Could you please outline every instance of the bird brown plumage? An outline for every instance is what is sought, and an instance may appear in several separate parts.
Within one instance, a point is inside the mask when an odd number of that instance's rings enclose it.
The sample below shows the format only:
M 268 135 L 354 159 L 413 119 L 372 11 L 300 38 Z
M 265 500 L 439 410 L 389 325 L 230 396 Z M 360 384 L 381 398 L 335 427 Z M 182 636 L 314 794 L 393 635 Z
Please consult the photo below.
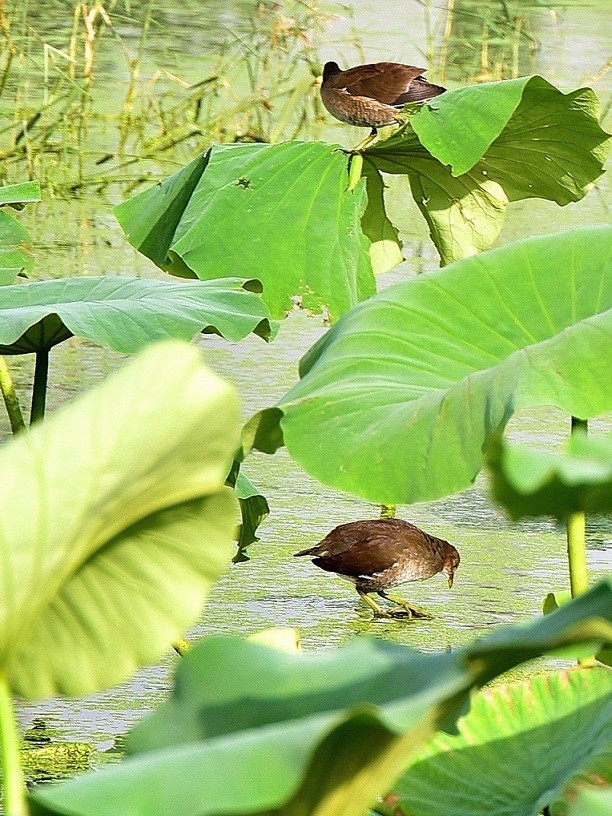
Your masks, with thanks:
M 324 105 L 330 114 L 341 121 L 357 126 L 370 127 L 372 132 L 353 150 L 362 150 L 376 138 L 378 127 L 399 122 L 398 114 L 403 105 L 412 102 L 423 102 L 443 93 L 446 89 L 427 81 L 423 76 L 425 69 L 398 63 L 384 62 L 361 65 L 342 71 L 335 62 L 329 62 L 324 65 L 321 89 L 321 96 Z
M 426 533 L 414 525 L 400 519 L 385 519 L 384 518 L 352 522 L 335 527 L 317 546 L 297 552 L 294 556 L 311 556 L 315 565 L 352 581 L 359 595 L 374 612 L 375 616 L 392 617 L 402 616 L 415 617 L 430 617 L 427 613 L 396 596 L 387 595 L 386 590 L 407 582 L 425 580 L 440 572 L 447 576 L 448 586 L 452 587 L 455 572 L 460 562 L 460 556 L 455 547 L 446 541 Z M 403 610 L 385 611 L 368 595 L 375 593 L 399 605 Z

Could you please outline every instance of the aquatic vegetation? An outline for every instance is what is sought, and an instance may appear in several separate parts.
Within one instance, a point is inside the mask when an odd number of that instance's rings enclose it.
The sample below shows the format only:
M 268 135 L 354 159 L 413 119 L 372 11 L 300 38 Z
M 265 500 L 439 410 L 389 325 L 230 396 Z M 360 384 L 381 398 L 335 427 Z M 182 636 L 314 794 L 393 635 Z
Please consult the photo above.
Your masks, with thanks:
M 116 682 L 162 649 L 200 609 L 201 598 L 185 592 L 185 580 L 202 593 L 228 560 L 234 521 L 230 491 L 222 486 L 237 440 L 238 427 L 231 389 L 217 380 L 218 394 L 195 351 L 175 342 L 147 350 L 119 374 L 3 448 L 0 466 L 12 495 L 19 498 L 3 508 L 5 575 L 25 546 L 14 546 L 17 533 L 33 557 L 19 568 L 33 573 L 18 596 L 9 591 L 0 607 L 8 617 L 3 629 L 16 647 L 4 649 L 4 685 L 0 685 L 5 798 L 8 814 L 107 816 L 120 810 L 148 816 L 199 816 L 227 811 L 362 815 L 370 805 L 380 813 L 420 814 L 419 803 L 434 800 L 442 813 L 459 800 L 490 813 L 492 791 L 512 774 L 529 774 L 529 785 L 520 788 L 535 814 L 542 806 L 562 814 L 581 788 L 608 780 L 604 737 L 612 715 L 602 703 L 609 699 L 610 670 L 577 669 L 570 675 L 549 674 L 478 697 L 462 721 L 471 692 L 517 664 L 551 651 L 571 653 L 582 643 L 591 651 L 612 644 L 612 584 L 603 582 L 545 617 L 526 624 L 505 628 L 453 652 L 421 654 L 403 646 L 363 639 L 336 650 L 299 656 L 236 638 L 206 638 L 188 651 L 180 664 L 175 695 L 128 736 L 128 758 L 119 764 L 63 784 L 35 789 L 26 811 L 8 692 L 40 697 L 60 691 L 75 695 Z M 447 750 L 467 769 L 463 786 L 442 783 Z M 524 739 L 534 739 L 540 753 L 536 775 Z M 592 487 L 608 485 L 608 471 L 590 476 Z M 543 734 L 552 734 L 553 747 L 543 750 Z M 65 560 L 56 558 L 58 547 L 72 554 Z M 83 459 L 84 439 L 94 459 Z M 494 751 L 498 738 L 507 742 L 502 751 Z M 11 474 L 20 474 L 21 484 L 11 483 Z M 112 472 L 118 484 L 101 477 Z M 180 794 L 171 780 L 181 779 Z M 137 568 L 138 581 L 128 579 Z
M 12 501 L 2 503 L 3 622 L 2 671 L 15 691 L 34 698 L 58 693 L 81 694 L 120 682 L 131 674 L 135 667 L 158 657 L 198 614 L 207 588 L 231 557 L 237 503 L 224 483 L 239 437 L 239 404 L 233 388 L 201 365 L 198 351 L 174 340 L 151 348 L 101 384 L 46 420 L 4 444 L 0 452 L 0 472 Z M 139 579 L 130 578 L 136 568 Z
M 519 241 L 388 288 L 346 314 L 301 358 L 299 383 L 273 408 L 254 417 L 245 427 L 245 444 L 271 454 L 283 443 L 299 464 L 321 481 L 384 505 L 434 499 L 469 486 L 482 467 L 487 445 L 500 434 L 517 408 L 553 404 L 573 417 L 575 426 L 612 409 L 612 384 L 606 372 L 609 365 L 612 312 L 609 289 L 612 228 L 604 226 Z M 569 558 L 573 595 L 587 588 L 584 507 L 567 516 Z
M 49 280 L 3 287 L 0 309 L 0 355 L 37 354 L 32 401 L 31 420 L 36 421 L 44 416 L 50 348 L 76 335 L 121 353 L 136 352 L 148 344 L 164 339 L 191 339 L 200 332 L 215 333 L 236 343 L 252 332 L 266 339 L 271 339 L 272 329 L 266 307 L 256 293 L 259 282 L 228 278 L 204 284 L 198 283 L 171 284 L 162 281 L 106 275 L 108 276 Z
M 130 243 L 170 274 L 207 280 L 236 274 L 236 269 L 263 282 L 263 298 L 275 319 L 284 317 L 298 297 L 303 308 L 317 313 L 324 307 L 333 319 L 376 291 L 367 252 L 368 241 L 361 233 L 359 221 L 367 200 L 363 184 L 354 192 L 347 191 L 346 155 L 323 143 L 289 142 L 277 145 L 215 146 L 162 183 L 116 206 L 114 212 Z
M 209 53 L 201 54 L 197 76 L 185 76 L 158 44 L 159 33 L 168 23 L 163 6 L 148 0 L 136 5 L 118 0 L 90 3 L 73 0 L 65 5 L 65 22 L 61 26 L 61 10 L 53 9 L 54 28 L 48 29 L 36 8 L 26 3 L 0 4 L 0 100 L 14 115 L 0 133 L 0 183 L 27 176 L 40 179 L 46 188 L 62 195 L 77 195 L 86 189 L 102 190 L 117 182 L 130 189 L 158 174 L 160 160 L 184 161 L 210 142 L 269 141 L 317 135 L 324 117 L 317 87 L 320 43 L 334 13 L 309 0 L 288 0 L 282 4 L 253 2 L 253 12 L 242 28 L 220 25 L 221 36 Z M 106 67 L 109 61 L 117 68 L 109 77 Z M 351 9 L 335 9 L 349 15 Z
M 121 353 L 133 353 L 151 343 L 165 339 L 191 339 L 198 333 L 217 334 L 232 342 L 238 342 L 252 332 L 266 340 L 272 340 L 277 327 L 270 319 L 268 310 L 259 296 L 262 287 L 258 281 L 233 278 L 202 283 L 172 284 L 162 281 L 106 275 L 102 277 L 59 279 L 4 286 L 0 300 L 0 355 L 36 354 L 36 358 L 30 415 L 30 423 L 44 418 L 48 383 L 50 349 L 74 335 Z M 241 470 L 238 462 L 234 462 L 226 480 L 239 499 L 242 521 L 237 532 L 238 547 L 235 560 L 248 560 L 247 547 L 257 539 L 255 532 L 268 513 L 267 501 Z M 10 231 L 0 235 L 0 255 L 21 266 L 6 267 L 7 283 L 30 267 L 34 258 L 24 254 L 28 236 L 19 223 L 11 216 Z M 5 357 L 0 356 L 0 386 L 13 432 L 24 429 L 26 425 Z M 37 182 L 0 188 L 0 200 L 21 205 L 39 199 L 40 191 Z M 9 243 L 16 234 L 21 242 L 15 253 Z
M 40 187 L 37 181 L 33 181 L 0 187 L 0 285 L 11 283 L 18 274 L 26 273 L 32 268 L 34 261 L 30 245 L 30 239 L 28 233 L 15 217 L 6 212 L 2 207 L 11 207 L 15 209 L 21 209 L 25 204 L 40 200 Z
M 511 202 L 537 197 L 563 206 L 584 196 L 601 175 L 609 138 L 598 124 L 598 100 L 590 88 L 563 93 L 538 75 L 450 91 L 416 110 L 392 136 L 355 155 L 321 142 L 294 141 L 297 134 L 314 135 L 320 123 L 318 38 L 327 15 L 314 4 L 295 0 L 293 18 L 263 3 L 245 40 L 233 33 L 204 77 L 176 92 L 177 78 L 158 74 L 147 88 L 140 82 L 154 7 L 145 2 L 138 55 L 127 54 L 129 86 L 108 121 L 114 139 L 99 144 L 96 69 L 105 32 L 121 40 L 115 24 L 119 1 L 105 4 L 74 3 L 72 38 L 66 50 L 48 48 L 40 99 L 25 92 L 39 68 L 0 5 L 0 95 L 13 94 L 15 119 L 0 135 L 4 178 L 27 171 L 62 193 L 113 184 L 140 185 L 163 154 L 179 162 L 204 151 L 167 180 L 116 207 L 115 213 L 130 242 L 163 270 L 188 281 L 88 277 L 14 284 L 32 268 L 29 238 L 18 220 L 0 208 L 0 353 L 37 355 L 30 428 L 26 429 L 5 361 L 0 357 L 0 384 L 17 437 L 0 448 L 0 562 L 0 749 L 5 810 L 11 816 L 62 814 L 74 816 L 215 816 L 225 813 L 331 816 L 470 816 L 508 813 L 582 816 L 606 809 L 605 794 L 591 788 L 612 783 L 605 743 L 611 724 L 612 583 L 588 587 L 584 537 L 585 513 L 612 509 L 610 440 L 585 438 L 587 421 L 611 409 L 609 262 L 612 229 L 601 227 L 531 239 L 477 255 L 496 239 Z M 243 562 L 270 507 L 241 468 L 252 447 L 271 454 L 284 444 L 297 462 L 323 482 L 386 505 L 448 495 L 471 484 L 485 463 L 493 473 L 494 496 L 515 516 L 551 514 L 567 524 L 571 592 L 550 591 L 542 617 L 452 650 L 426 653 L 365 637 L 338 649 L 294 654 L 295 634 L 281 650 L 236 637 L 206 638 L 188 649 L 180 634 L 197 618 L 210 587 L 232 559 Z M 182 654 L 172 697 L 128 735 L 125 761 L 60 785 L 38 787 L 26 798 L 11 696 L 82 695 L 123 680 L 173 646 Z M 268 340 L 295 303 L 336 323 L 302 358 L 299 383 L 275 405 L 255 416 L 241 434 L 237 394 L 201 364 L 198 352 L 177 341 L 213 332 L 233 342 L 253 333 Z M 92 391 L 43 421 L 50 349 L 73 336 L 138 357 Z M 375 276 L 401 262 L 401 244 L 385 189 L 385 173 L 406 178 L 444 267 L 376 294 Z M 518 407 L 557 405 L 571 418 L 572 433 L 564 456 L 515 448 L 501 434 Z M 513 666 L 546 654 L 581 660 L 583 666 L 477 691 Z M 482 79 L 517 74 L 526 29 L 517 14 L 506 21 L 516 40 L 509 72 L 481 45 Z M 20 207 L 41 197 L 36 182 L 0 188 L 0 205 Z M 458 0 L 440 51 L 440 73 L 453 68 L 449 51 Z M 238 81 L 248 90 L 229 102 Z
M 266 498 L 244 473 L 240 463 L 235 459 L 225 483 L 233 488 L 236 496 L 239 500 L 241 511 L 241 523 L 237 532 L 237 551 L 233 558 L 233 562 L 237 563 L 249 560 L 248 549 L 250 545 L 259 541 L 256 531 L 269 514 L 270 509 Z
M 563 671 L 540 674 L 519 682 L 491 687 L 473 698 L 470 711 L 459 723 L 459 734 L 438 733 L 420 753 L 385 798 L 389 805 L 389 813 L 405 816 L 503 816 L 509 813 L 538 813 L 546 806 L 551 814 L 564 814 L 581 789 L 607 778 L 609 765 L 609 730 L 612 717 L 612 670 L 599 667 L 589 671 Z M 542 745 L 555 745 L 555 752 L 542 751 Z M 491 795 L 482 797 L 484 789 Z
M 379 503 L 404 503 L 432 499 L 469 486 L 482 466 L 485 447 L 518 408 L 542 404 L 555 405 L 571 415 L 589 419 L 612 409 L 612 383 L 605 373 L 609 363 L 609 340 L 606 331 L 612 317 L 610 295 L 604 283 L 610 278 L 609 256 L 612 228 L 602 226 L 518 241 L 390 287 L 356 307 L 333 326 L 301 359 L 300 380 L 267 415 L 254 417 L 246 431 L 256 448 L 271 454 L 279 445 L 278 421 L 289 452 L 309 472 L 323 482 Z
M 12 720 L 9 690 L 34 699 L 61 693 L 79 695 L 113 685 L 129 677 L 137 667 L 157 659 L 198 615 L 209 586 L 231 559 L 237 506 L 233 493 L 224 483 L 239 437 L 239 403 L 234 389 L 203 366 L 196 350 L 175 341 L 149 349 L 122 370 L 48 420 L 18 435 L 0 450 L 0 471 L 9 501 L 1 505 L 0 557 L 4 579 L 0 591 L 0 734 L 6 813 L 23 813 L 18 744 Z
M 602 172 L 610 140 L 598 123 L 598 102 L 593 90 L 584 89 L 565 94 L 538 76 L 452 90 L 423 105 L 395 134 L 358 154 L 347 154 L 321 142 L 288 142 L 277 145 L 214 146 L 162 183 L 119 205 L 114 211 L 131 244 L 170 274 L 207 280 L 234 274 L 237 262 L 245 274 L 262 280 L 264 297 L 273 317 L 282 318 L 297 300 L 308 311 L 324 311 L 332 321 L 375 291 L 375 275 L 394 267 L 402 258 L 399 238 L 385 203 L 383 173 L 407 176 L 413 196 L 427 222 L 443 265 L 490 247 L 499 234 L 509 202 L 538 197 L 564 205 L 583 198 Z
M 395 790 L 388 793 L 397 777 L 417 756 L 423 768 L 421 750 L 438 729 L 451 732 L 467 705 L 472 691 L 517 663 L 577 640 L 612 637 L 612 586 L 603 583 L 554 614 L 520 626 L 508 627 L 457 651 L 424 654 L 403 646 L 362 638 L 330 652 L 293 654 L 235 638 L 205 638 L 190 650 L 178 666 L 175 689 L 170 699 L 132 731 L 127 740 L 128 756 L 122 763 L 59 785 L 37 789 L 30 797 L 33 816 L 70 813 L 74 816 L 105 816 L 122 811 L 151 816 L 202 816 L 220 813 L 362 815 L 384 795 L 379 812 L 408 813 Z M 520 711 L 525 699 L 545 687 L 550 694 L 532 715 L 540 733 L 554 734 L 556 763 L 551 763 L 544 743 L 538 740 L 540 773 L 531 781 L 530 790 L 540 792 L 539 806 L 564 799 L 566 789 L 584 785 L 582 780 L 602 753 L 611 712 L 601 706 L 589 730 L 582 718 L 610 693 L 610 671 L 582 671 L 569 681 L 552 674 L 549 680 L 538 678 L 509 691 L 517 701 L 497 729 L 507 739 L 508 751 L 496 756 L 483 739 L 482 754 L 488 760 L 459 787 L 441 782 L 436 745 L 445 741 L 462 746 L 461 738 L 440 734 L 435 739 L 429 773 L 434 778 L 422 796 L 434 797 L 441 814 L 464 790 L 478 809 L 461 813 L 487 812 L 495 785 L 502 786 L 523 744 L 526 726 Z M 505 699 L 502 688 L 476 700 L 462 728 L 491 733 Z M 408 769 L 397 790 L 410 789 L 412 768 Z M 476 790 L 469 787 L 486 769 L 486 779 Z M 560 697 L 568 681 L 574 693 Z M 525 754 L 519 767 L 527 774 Z M 560 761 L 569 754 L 571 764 Z
M 482 84 L 449 91 L 423 106 L 398 133 L 364 153 L 364 159 L 382 173 L 407 174 L 416 203 L 427 221 L 431 236 L 444 264 L 488 248 L 499 235 L 508 203 L 531 198 L 543 198 L 563 206 L 583 198 L 602 173 L 609 147 L 609 135 L 599 126 L 599 100 L 591 89 L 585 88 L 564 94 L 540 76 Z
M 571 434 L 562 457 L 499 439 L 488 446 L 487 463 L 493 476 L 492 489 L 494 498 L 507 509 L 512 518 L 548 515 L 563 519 L 571 512 L 612 513 L 612 435 L 590 439 L 585 433 Z

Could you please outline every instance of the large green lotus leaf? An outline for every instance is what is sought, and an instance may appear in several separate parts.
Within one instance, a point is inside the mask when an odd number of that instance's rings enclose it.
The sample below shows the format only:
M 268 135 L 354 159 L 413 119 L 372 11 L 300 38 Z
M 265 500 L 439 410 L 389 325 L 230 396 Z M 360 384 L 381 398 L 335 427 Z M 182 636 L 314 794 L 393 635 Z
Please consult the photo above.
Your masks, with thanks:
M 383 172 L 407 174 L 415 200 L 429 225 L 431 236 L 445 264 L 485 249 L 495 240 L 502 226 L 507 202 L 536 196 L 564 205 L 582 198 L 601 174 L 608 150 L 608 136 L 598 124 L 599 102 L 593 91 L 585 88 L 565 95 L 539 76 L 479 85 L 447 92 L 431 101 L 412 117 L 409 124 L 391 137 L 367 150 L 365 158 Z
M 0 209 L 0 275 L 5 279 L 9 274 L 12 280 L 19 271 L 30 272 L 34 265 L 34 259 L 30 249 L 30 239 L 29 235 L 16 218 Z
M 15 692 L 35 699 L 56 694 L 83 694 L 118 683 L 131 675 L 138 666 L 155 660 L 199 615 L 206 592 L 231 558 L 237 509 L 231 490 L 223 485 L 238 442 L 239 406 L 234 389 L 203 366 L 197 349 L 177 341 L 151 346 L 128 365 L 88 393 L 0 449 L 0 481 L 3 485 L 0 519 L 0 663 Z
M 518 663 L 570 642 L 612 638 L 612 583 L 602 583 L 557 612 L 455 651 L 423 654 L 405 646 L 362 637 L 337 650 L 296 654 L 232 638 L 206 638 L 189 651 L 180 664 L 172 697 L 128 736 L 128 750 L 135 754 L 119 765 L 58 786 L 37 790 L 32 796 L 33 814 L 69 814 L 73 816 L 108 816 L 127 813 L 137 816 L 201 816 L 228 813 L 327 816 L 357 816 L 368 813 L 378 794 L 384 794 L 436 727 L 451 728 L 467 705 L 471 690 Z
M 381 174 L 373 164 L 366 161 L 363 165 L 362 174 L 366 178 L 367 196 L 367 205 L 361 221 L 361 228 L 370 241 L 369 253 L 373 271 L 375 275 L 381 274 L 397 266 L 403 259 L 401 244 L 398 232 L 388 217 L 385 209 L 384 194 L 384 184 Z
M 41 201 L 41 191 L 39 181 L 28 181 L 4 186 L 0 187 L 0 206 L 7 205 L 20 209 L 26 204 Z
M 459 735 L 439 733 L 419 754 L 385 799 L 398 816 L 536 816 L 547 805 L 552 816 L 566 816 L 568 804 L 584 785 L 612 783 L 612 670 L 601 667 L 540 674 L 523 681 L 484 690 L 474 697 L 469 713 L 459 721 Z
M 590 418 L 612 409 L 612 379 L 609 375 L 612 323 L 611 227 L 599 227 L 521 241 L 388 288 L 353 310 L 316 343 L 301 361 L 301 381 L 281 400 L 278 407 L 253 419 L 248 429 L 257 448 L 269 452 L 278 444 L 278 415 L 289 453 L 311 474 L 323 482 L 379 503 L 406 503 L 436 498 L 469 486 L 482 466 L 483 449 L 492 435 L 500 431 L 517 408 L 541 404 L 555 405 L 575 417 Z
M 443 265 L 486 249 L 495 241 L 503 225 L 508 198 L 502 186 L 492 178 L 484 178 L 478 166 L 456 178 L 449 167 L 439 162 L 420 144 L 415 134 L 407 130 L 404 135 L 399 156 L 393 157 L 388 154 L 382 159 L 376 157 L 375 166 L 386 172 L 407 174 L 413 196 L 429 227 L 431 237 L 440 255 Z M 364 166 L 372 166 L 367 158 Z
M 599 106 L 597 96 L 591 89 L 585 88 L 564 94 L 540 76 L 534 76 L 470 86 L 449 91 L 429 102 L 410 121 L 422 145 L 443 164 L 451 166 L 453 175 L 458 176 L 470 171 L 495 143 L 496 168 L 500 171 L 505 162 L 509 178 L 520 178 L 520 184 L 530 190 L 528 176 L 542 187 L 543 196 L 564 204 L 582 197 L 593 181 L 601 175 L 607 151 L 604 145 L 609 136 L 599 126 Z M 511 150 L 519 151 L 513 157 Z M 540 193 L 531 191 L 531 197 Z
M 551 515 L 563 520 L 569 512 L 580 511 L 599 513 L 612 512 L 612 436 L 595 439 L 575 432 L 569 440 L 564 455 L 557 456 L 500 440 L 491 445 L 487 458 L 493 477 L 493 492 L 495 499 L 506 508 L 514 519 L 529 516 Z
M 74 335 L 120 352 L 134 352 L 151 342 L 172 338 L 190 340 L 200 331 L 216 333 L 231 341 L 241 340 L 251 332 L 268 339 L 271 333 L 268 309 L 252 288 L 258 289 L 258 282 L 235 279 L 226 279 L 217 281 L 172 283 L 163 281 L 112 276 L 48 280 L 3 287 L 0 296 L 0 354 L 22 354 L 46 350 Z
M 113 211 L 130 244 L 151 260 L 159 267 L 182 277 L 197 278 L 196 273 L 184 266 L 175 270 L 168 255 L 176 231 L 190 199 L 209 161 L 211 149 L 202 154 L 162 183 L 140 193 L 115 207 Z
M 263 297 L 274 317 L 283 317 L 298 298 L 304 308 L 314 311 L 327 310 L 333 319 L 376 291 L 368 254 L 368 242 L 360 228 L 360 219 L 367 202 L 364 183 L 348 191 L 347 156 L 324 143 L 289 142 L 275 145 L 217 146 L 161 185 L 138 195 L 115 208 L 116 216 L 131 243 L 167 271 L 209 279 L 239 275 L 258 278 L 264 285 Z

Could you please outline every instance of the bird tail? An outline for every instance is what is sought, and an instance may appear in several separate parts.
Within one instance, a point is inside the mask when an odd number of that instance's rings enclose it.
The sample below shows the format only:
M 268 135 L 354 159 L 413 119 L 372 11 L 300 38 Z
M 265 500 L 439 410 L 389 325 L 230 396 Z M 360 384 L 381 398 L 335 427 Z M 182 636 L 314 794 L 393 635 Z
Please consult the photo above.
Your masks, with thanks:
M 447 88 L 430 83 L 422 77 L 417 77 L 410 85 L 408 90 L 397 99 L 395 105 L 404 105 L 413 102 L 423 102 L 435 97 L 445 92 Z
M 296 557 L 308 555 L 312 553 L 312 548 L 308 548 L 293 554 L 295 558 Z

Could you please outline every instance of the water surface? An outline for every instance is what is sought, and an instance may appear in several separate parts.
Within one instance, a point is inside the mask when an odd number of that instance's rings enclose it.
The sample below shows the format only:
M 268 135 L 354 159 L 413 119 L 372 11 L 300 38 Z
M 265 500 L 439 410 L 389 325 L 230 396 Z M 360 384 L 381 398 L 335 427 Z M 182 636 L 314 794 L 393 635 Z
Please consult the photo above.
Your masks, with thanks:
M 512 524 L 489 502 L 484 475 L 471 489 L 439 501 L 399 508 L 398 515 L 457 545 L 463 559 L 452 591 L 441 576 L 404 588 L 405 596 L 433 612 L 434 620 L 411 623 L 373 620 L 350 586 L 291 554 L 315 543 L 339 523 L 377 515 L 378 507 L 321 485 L 302 471 L 283 450 L 272 458 L 258 453 L 249 458 L 245 471 L 267 497 L 273 512 L 260 530 L 261 542 L 251 547 L 252 561 L 232 567 L 213 590 L 202 619 L 189 636 L 223 633 L 244 635 L 271 626 L 298 627 L 305 648 L 331 648 L 357 633 L 377 634 L 426 650 L 458 646 L 498 625 L 527 619 L 539 613 L 543 597 L 550 588 L 568 585 L 564 531 L 549 519 Z M 449 87 L 502 75 L 538 72 L 565 89 L 592 83 L 605 101 L 609 99 L 606 74 L 605 4 L 597 2 L 572 8 L 522 3 L 522 26 L 496 19 L 500 3 L 455 0 L 455 19 L 449 24 L 445 4 L 363 0 L 353 5 L 367 60 L 387 59 L 425 65 L 430 54 L 432 79 L 442 73 Z M 19 216 L 34 238 L 37 261 L 35 277 L 112 274 L 162 277 L 160 271 L 128 246 L 110 211 L 121 195 L 117 194 L 64 201 L 47 199 Z M 299 357 L 325 330 L 320 320 L 295 311 L 284 323 L 273 345 L 252 337 L 234 347 L 215 337 L 203 337 L 200 342 L 208 364 L 237 385 L 243 399 L 245 417 L 273 403 L 295 382 Z M 175 658 L 170 654 L 156 666 L 142 670 L 126 684 L 83 700 L 21 705 L 20 716 L 24 727 L 43 712 L 67 739 L 89 740 L 103 748 L 166 695 Z M 157 50 L 146 57 L 195 77 L 208 51 L 213 51 L 225 26 L 244 24 L 250 4 L 164 2 L 152 40 Z M 562 209 L 548 202 L 522 202 L 511 206 L 499 244 L 520 237 L 606 221 L 609 182 L 603 179 L 585 200 Z M 53 410 L 121 364 L 123 358 L 75 338 L 52 351 L 49 410 Z M 438 265 L 421 216 L 412 204 L 403 210 L 401 225 L 407 261 L 380 281 L 382 287 Z M 555 410 L 544 408 L 512 418 L 510 436 L 539 447 L 557 449 L 568 435 L 568 419 Z M 589 522 L 589 568 L 594 579 L 611 565 L 612 529 L 608 520 L 594 519 Z M 340 17 L 332 23 L 322 56 L 353 64 L 356 60 L 354 45 L 342 44 L 350 25 Z M 498 55 L 483 77 L 481 32 L 494 23 Z M 19 388 L 27 389 L 34 362 L 28 358 L 11 358 Z M 358 132 L 330 122 L 326 138 L 348 145 L 359 139 Z M 119 69 L 109 62 L 99 82 L 116 82 Z M 591 422 L 593 434 L 611 428 L 612 422 L 606 419 Z M 48 21 L 51 41 L 56 30 L 51 12 Z M 195 8 L 201 13 L 200 25 L 192 26 Z M 8 433 L 5 417 L 0 418 L 0 433 Z M 128 22 L 121 35 L 130 38 Z M 170 171 L 160 167 L 160 179 Z

